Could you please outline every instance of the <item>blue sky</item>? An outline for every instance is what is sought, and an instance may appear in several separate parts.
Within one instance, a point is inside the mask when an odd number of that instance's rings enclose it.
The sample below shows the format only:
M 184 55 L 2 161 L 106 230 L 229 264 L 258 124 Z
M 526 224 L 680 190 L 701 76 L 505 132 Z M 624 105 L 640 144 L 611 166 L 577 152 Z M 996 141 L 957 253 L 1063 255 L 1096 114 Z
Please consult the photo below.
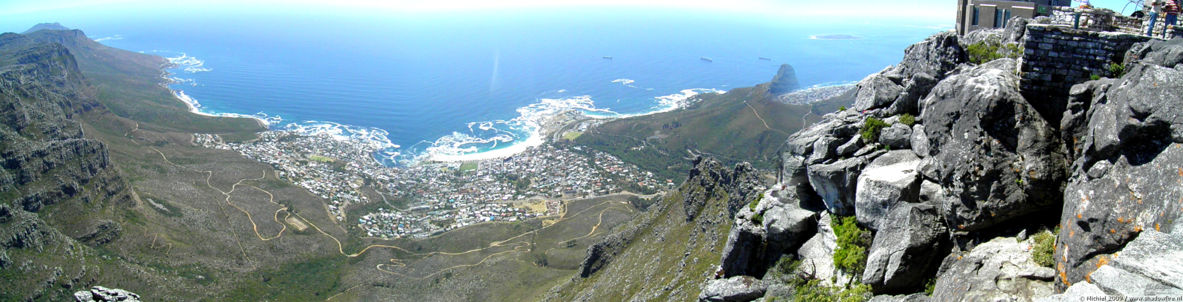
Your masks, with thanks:
M 314 16 L 333 15 L 351 17 L 419 17 L 443 14 L 478 14 L 488 12 L 505 12 L 583 9 L 621 9 L 633 11 L 687 11 L 717 15 L 732 18 L 746 18 L 770 20 L 807 20 L 817 22 L 841 22 L 845 19 L 874 24 L 871 20 L 898 19 L 953 25 L 956 0 L 923 0 L 901 1 L 869 0 L 817 1 L 791 0 L 774 1 L 768 0 L 510 0 L 246 0 L 176 0 L 172 1 L 126 0 L 0 0 L 0 31 L 20 31 L 38 22 L 60 22 L 69 27 L 78 27 L 122 18 L 148 15 L 165 16 L 171 14 L 191 16 L 237 14 L 295 15 Z M 1129 0 L 1092 0 L 1093 5 L 1120 11 Z M 1125 13 L 1133 12 L 1132 6 Z

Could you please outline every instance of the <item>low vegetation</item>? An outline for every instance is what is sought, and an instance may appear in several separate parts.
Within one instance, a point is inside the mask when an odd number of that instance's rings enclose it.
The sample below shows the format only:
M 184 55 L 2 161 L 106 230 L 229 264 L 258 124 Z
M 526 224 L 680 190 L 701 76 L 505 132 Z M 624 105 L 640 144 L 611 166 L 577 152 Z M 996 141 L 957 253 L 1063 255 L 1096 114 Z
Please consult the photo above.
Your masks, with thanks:
M 1116 63 L 1112 63 L 1108 65 L 1109 76 L 1114 77 L 1120 77 L 1124 74 L 1125 70 L 1125 66 L 1122 64 Z
M 871 243 L 871 235 L 869 231 L 858 226 L 854 216 L 832 216 L 832 223 L 837 240 L 838 245 L 833 255 L 835 267 L 847 273 L 854 275 L 861 274 L 865 267 L 867 258 L 867 249 Z
M 1041 266 L 1049 267 L 1053 267 L 1055 261 L 1053 256 L 1056 239 L 1054 234 L 1049 231 L 1044 231 L 1034 235 L 1033 240 L 1032 256 L 1034 261 Z
M 989 39 L 972 44 L 967 47 L 970 62 L 977 64 L 983 64 L 997 59 L 1006 58 L 1018 58 L 1023 54 L 1023 50 L 1017 43 L 1003 43 L 995 39 Z
M 871 289 L 869 285 L 855 283 L 846 287 L 829 287 L 821 285 L 819 280 L 809 280 L 795 286 L 795 295 L 793 301 L 800 302 L 825 301 L 846 302 L 860 302 L 869 300 L 872 295 Z
M 905 125 L 909 126 L 913 126 L 915 123 L 915 116 L 912 115 L 907 113 L 903 113 L 899 118 L 899 122 Z
M 877 141 L 879 136 L 882 129 L 887 127 L 890 125 L 882 120 L 873 117 L 869 117 L 865 120 L 860 132 L 860 134 L 864 142 L 869 143 Z

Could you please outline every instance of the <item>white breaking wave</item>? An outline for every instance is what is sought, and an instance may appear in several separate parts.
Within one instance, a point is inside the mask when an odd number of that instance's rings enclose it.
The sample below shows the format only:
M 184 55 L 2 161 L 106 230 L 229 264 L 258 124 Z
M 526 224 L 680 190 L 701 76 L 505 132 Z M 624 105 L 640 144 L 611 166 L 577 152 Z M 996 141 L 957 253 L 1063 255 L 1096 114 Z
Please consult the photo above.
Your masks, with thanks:
M 98 38 L 93 40 L 93 41 L 97 42 L 110 41 L 118 40 L 122 40 L 124 38 L 120 35 L 118 34 L 110 36 Z
M 204 66 L 204 61 L 201 60 L 195 57 L 187 56 L 188 55 L 183 53 L 179 56 L 175 57 L 170 57 L 166 58 L 169 62 L 175 64 L 180 68 L 186 72 L 190 73 L 205 72 L 212 71 L 212 69 Z
M 174 90 L 170 89 L 175 97 L 186 104 L 190 112 L 195 114 L 207 116 L 220 117 L 225 117 L 248 118 L 255 119 L 258 123 L 264 127 L 270 127 L 271 125 L 275 125 L 281 122 L 282 118 L 278 115 L 272 116 L 262 112 L 257 113 L 253 115 L 233 113 L 214 113 L 201 111 L 202 105 L 195 99 L 187 95 L 181 90 Z
M 290 123 L 284 126 L 284 130 L 294 132 L 301 135 L 313 136 L 326 135 L 334 139 L 359 144 L 370 150 L 383 159 L 393 163 L 401 154 L 398 150 L 401 146 L 393 143 L 389 138 L 389 133 L 385 130 L 373 127 L 364 127 L 324 121 L 304 121 L 299 123 Z
M 704 93 L 724 93 L 715 89 L 686 89 L 674 94 L 656 97 L 657 103 L 650 111 L 632 114 L 621 114 L 606 108 L 597 108 L 591 96 L 586 95 L 566 98 L 545 98 L 534 104 L 516 109 L 520 116 L 507 120 L 500 120 L 484 122 L 468 123 L 469 133 L 456 132 L 438 139 L 429 146 L 416 160 L 451 161 L 467 161 L 491 159 L 508 157 L 544 143 L 543 130 L 543 121 L 562 113 L 573 111 L 591 118 L 620 118 L 638 116 L 671 111 L 688 106 L 694 96 Z M 479 131 L 490 132 L 485 135 L 475 135 L 474 127 Z M 511 144 L 506 147 L 498 147 L 505 144 Z

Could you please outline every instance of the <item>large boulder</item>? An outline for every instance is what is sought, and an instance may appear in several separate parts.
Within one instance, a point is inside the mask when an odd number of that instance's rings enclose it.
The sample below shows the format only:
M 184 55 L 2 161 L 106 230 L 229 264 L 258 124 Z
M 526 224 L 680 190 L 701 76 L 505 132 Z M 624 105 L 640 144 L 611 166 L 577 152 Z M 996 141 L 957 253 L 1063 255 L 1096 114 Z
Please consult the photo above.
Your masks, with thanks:
M 1014 73 L 1016 61 L 1009 59 L 999 59 L 961 72 L 942 81 L 922 103 L 922 118 L 931 154 L 924 175 L 941 186 L 950 198 L 937 201 L 949 225 L 968 231 L 979 230 L 1034 212 L 1054 209 L 1061 197 L 1067 162 L 1056 131 L 1020 94 L 1018 84 L 1019 78 Z
M 867 156 L 843 159 L 829 164 L 814 164 L 808 166 L 809 183 L 820 196 L 828 211 L 837 215 L 848 216 L 854 214 L 855 192 L 859 175 L 868 162 Z
M 1131 66 L 1136 63 L 1155 65 L 1170 68 L 1174 68 L 1183 63 L 1183 40 L 1179 39 L 1173 39 L 1171 40 L 1153 40 L 1149 42 L 1135 44 L 1128 50 L 1123 63 L 1127 66 Z
M 933 36 L 908 48 L 901 63 L 869 76 L 858 83 L 856 97 L 853 109 L 860 112 L 872 110 L 883 109 L 883 117 L 903 113 L 915 113 L 917 101 L 924 97 L 931 88 L 959 65 L 968 61 L 967 53 L 958 41 L 958 35 L 953 32 L 945 32 Z
M 782 163 L 781 172 L 778 179 L 779 190 L 777 190 L 775 195 L 784 201 L 793 198 L 786 194 L 791 194 L 800 200 L 801 207 L 808 210 L 819 211 L 824 209 L 819 197 L 809 184 L 808 175 L 808 170 L 804 162 L 804 158 L 786 152 L 782 154 Z
M 775 193 L 775 188 L 766 192 L 754 206 L 745 206 L 737 214 L 723 251 L 720 267 L 725 277 L 744 275 L 753 276 L 762 276 L 772 264 L 780 258 L 782 254 L 794 251 L 814 232 L 818 213 L 800 208 L 800 201 L 794 198 L 792 193 L 787 194 L 791 198 L 785 199 L 778 197 L 787 195 Z
M 717 279 L 708 281 L 699 296 L 699 301 L 723 302 L 742 301 L 751 301 L 762 296 L 767 289 L 767 284 L 760 280 L 749 276 L 736 276 L 725 279 Z
M 1055 289 L 1053 283 L 1055 271 L 1050 268 L 1040 266 L 1032 260 L 1031 251 L 1032 240 L 1020 241 L 1007 237 L 999 237 L 977 246 L 967 253 L 955 253 L 947 256 L 941 266 L 932 296 L 932 301 L 1031 301 L 1035 299 L 1052 295 Z
M 880 221 L 895 204 L 917 201 L 920 181 L 918 170 L 921 160 L 910 150 L 895 150 L 880 156 L 870 163 L 859 175 L 855 192 L 855 215 L 859 223 L 870 228 L 878 230 Z
M 863 273 L 862 282 L 871 286 L 876 293 L 900 293 L 913 292 L 923 286 L 926 278 L 935 272 L 941 260 L 942 252 L 947 252 L 947 231 L 933 205 L 905 203 L 892 208 L 876 234 L 870 248 L 866 267 Z
M 919 156 L 924 157 L 928 157 L 930 154 L 930 148 L 929 148 L 927 135 L 925 132 L 924 126 L 920 124 L 915 124 L 912 129 L 912 135 L 910 138 L 910 142 L 911 150 Z
M 75 302 L 98 302 L 113 301 L 136 302 L 140 301 L 140 296 L 134 293 L 121 289 L 113 289 L 100 286 L 95 286 L 88 290 L 80 291 L 74 293 Z
M 910 127 L 901 123 L 896 123 L 882 130 L 879 139 L 880 143 L 894 149 L 907 149 L 911 147 L 911 141 L 912 131 Z
M 1179 100 L 1183 99 L 1183 69 L 1162 67 L 1158 65 L 1135 62 L 1121 78 L 1111 82 L 1085 83 L 1072 88 L 1082 96 L 1073 102 L 1081 104 L 1076 113 L 1070 110 L 1063 120 L 1063 137 L 1076 143 L 1073 148 L 1072 178 L 1068 182 L 1064 194 L 1060 220 L 1061 230 L 1055 256 L 1063 287 L 1082 281 L 1113 253 L 1124 246 L 1144 230 L 1170 231 L 1183 212 L 1183 172 L 1178 163 L 1183 162 L 1183 109 Z M 1083 105 L 1085 94 L 1089 96 L 1087 106 Z

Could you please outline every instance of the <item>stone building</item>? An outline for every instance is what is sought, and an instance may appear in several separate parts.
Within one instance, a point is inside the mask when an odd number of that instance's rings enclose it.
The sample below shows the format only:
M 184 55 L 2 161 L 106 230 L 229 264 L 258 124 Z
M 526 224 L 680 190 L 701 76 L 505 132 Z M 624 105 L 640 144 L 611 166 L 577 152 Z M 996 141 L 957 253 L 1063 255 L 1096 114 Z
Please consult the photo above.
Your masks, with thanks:
M 1015 1 L 995 0 L 958 0 L 957 23 L 956 27 L 958 34 L 963 35 L 976 29 L 985 28 L 1002 28 L 1013 17 L 1020 17 L 1031 18 L 1050 15 L 1053 7 L 1070 6 L 1070 0 L 1019 0 Z

